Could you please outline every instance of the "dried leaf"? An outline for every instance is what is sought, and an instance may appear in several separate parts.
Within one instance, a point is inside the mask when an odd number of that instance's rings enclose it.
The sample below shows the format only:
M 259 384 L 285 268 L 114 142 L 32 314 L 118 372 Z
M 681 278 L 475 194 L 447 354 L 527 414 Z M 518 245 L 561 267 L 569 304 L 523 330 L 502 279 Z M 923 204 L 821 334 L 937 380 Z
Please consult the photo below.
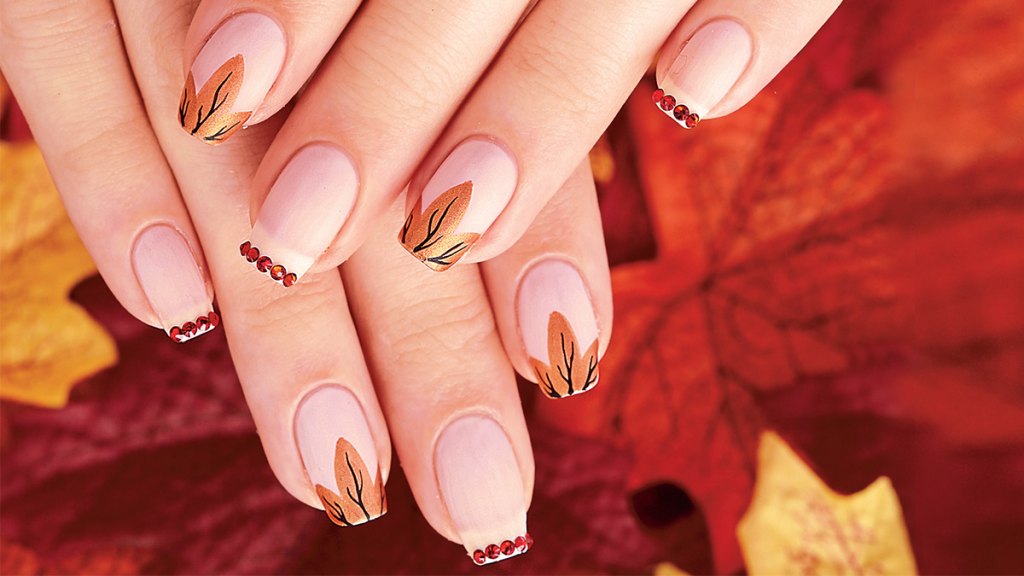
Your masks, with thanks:
M 444 271 L 458 261 L 479 237 L 476 233 L 454 234 L 469 205 L 472 194 L 472 182 L 468 181 L 451 188 L 436 198 L 428 207 L 426 211 L 422 210 L 422 196 L 417 202 L 415 206 L 409 214 L 399 235 L 399 240 L 408 251 L 429 267 L 437 271 Z
M 96 269 L 75 232 L 48 174 L 40 152 L 34 144 L 13 144 L 0 141 L 0 165 L 5 173 L 0 183 L 0 255 L 7 280 L 0 284 L 0 350 L 0 369 L 3 374 L 0 398 L 53 408 L 65 405 L 71 387 L 81 379 L 115 363 L 117 359 L 116 347 L 108 334 L 78 306 L 68 301 L 68 293 L 79 281 L 95 273 Z
M 860 492 L 847 496 L 832 491 L 793 451 L 776 433 L 766 431 L 762 434 L 758 455 L 758 473 L 753 498 L 748 510 L 738 525 L 737 533 L 749 573 L 753 576 L 775 574 L 828 574 L 843 575 L 882 574 L 909 575 L 917 572 L 898 498 L 889 479 L 881 476 Z
M 343 438 L 339 438 L 336 445 L 335 469 L 338 494 L 326 487 L 316 484 L 316 491 L 324 506 L 327 514 L 334 523 L 343 526 L 355 526 L 372 520 L 386 513 L 387 509 L 386 497 L 379 465 L 374 483 L 367 488 L 366 482 L 370 475 L 360 455 L 350 443 Z
M 239 54 L 224 63 L 208 80 L 197 95 L 193 73 L 189 73 L 180 101 L 178 114 L 180 126 L 191 134 L 210 144 L 216 144 L 225 140 L 241 128 L 251 115 L 252 111 L 232 112 L 232 107 L 241 88 L 244 75 L 244 57 Z
M 597 382 L 599 377 L 598 366 L 598 339 L 594 340 L 585 352 L 578 342 L 570 324 L 563 314 L 555 311 L 549 316 L 548 337 L 548 361 L 554 360 L 550 366 L 537 358 L 529 358 L 538 378 L 538 384 L 543 392 L 551 398 L 560 398 L 584 392 L 592 388 Z

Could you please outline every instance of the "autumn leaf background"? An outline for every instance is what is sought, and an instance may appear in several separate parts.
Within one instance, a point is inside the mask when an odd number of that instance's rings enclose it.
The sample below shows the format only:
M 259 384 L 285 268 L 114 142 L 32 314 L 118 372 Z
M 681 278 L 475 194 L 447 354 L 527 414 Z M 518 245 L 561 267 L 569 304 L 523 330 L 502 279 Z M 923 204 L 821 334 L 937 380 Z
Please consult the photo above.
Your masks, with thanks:
M 1024 6 L 1010 0 L 961 3 L 848 1 L 793 64 L 754 101 L 736 114 L 685 132 L 650 106 L 651 78 L 646 78 L 592 153 L 613 272 L 617 324 L 598 390 L 564 402 L 547 402 L 525 383 L 523 390 L 538 469 L 529 527 L 538 544 L 527 556 L 483 569 L 495 573 L 647 573 L 672 571 L 742 573 L 765 563 L 747 562 L 736 528 L 750 509 L 758 479 L 769 478 L 757 450 L 773 429 L 828 488 L 826 503 L 860 502 L 882 476 L 896 497 L 884 496 L 886 531 L 904 523 L 916 568 L 924 573 L 1015 573 L 1024 562 L 1024 288 L 1024 52 Z M 90 378 L 38 361 L 38 375 L 13 394 L 9 323 L 18 322 L 74 346 L 62 323 L 10 288 L 19 285 L 5 246 L 3 403 L 0 407 L 0 570 L 3 574 L 194 573 L 478 573 L 457 546 L 449 546 L 420 518 L 398 466 L 388 482 L 388 516 L 355 530 L 340 530 L 283 492 L 266 465 L 220 332 L 178 348 L 122 311 L 97 276 L 75 283 L 65 310 L 83 309 L 116 343 L 117 364 L 97 353 Z M 3 117 L 4 146 L 24 146 L 25 129 L 14 110 Z M 766 553 L 804 561 L 784 544 Z M 49 269 L 63 248 L 40 253 Z M 2 178 L 10 182 L 16 173 L 5 155 Z

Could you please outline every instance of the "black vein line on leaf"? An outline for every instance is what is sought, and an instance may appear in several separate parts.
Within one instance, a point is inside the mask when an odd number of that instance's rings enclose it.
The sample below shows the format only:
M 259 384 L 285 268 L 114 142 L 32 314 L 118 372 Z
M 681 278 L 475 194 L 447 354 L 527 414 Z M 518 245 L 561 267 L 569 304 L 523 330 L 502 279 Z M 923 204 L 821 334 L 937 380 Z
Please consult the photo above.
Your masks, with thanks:
M 179 121 L 181 126 L 185 128 L 185 118 L 187 114 L 188 109 L 191 102 L 187 97 L 187 88 L 183 89 L 182 102 L 179 107 Z
M 539 369 L 535 368 L 538 377 L 538 381 L 542 386 L 543 391 L 550 397 L 555 399 L 563 397 L 554 388 L 549 372 L 542 373 Z
M 365 483 L 362 475 L 362 471 L 357 472 L 351 462 L 348 451 L 345 454 L 346 463 L 356 489 L 356 494 L 352 495 L 351 487 L 347 487 L 346 490 L 348 497 L 359 506 L 367 520 L 371 520 L 371 516 L 365 506 L 363 500 L 363 490 Z
M 236 122 L 229 126 L 223 126 L 219 128 L 217 132 L 211 135 L 204 137 L 204 141 L 219 141 L 223 135 L 231 130 L 241 122 Z
M 409 230 L 410 230 L 413 218 L 413 214 L 414 213 L 410 212 L 403 226 L 401 234 L 401 243 L 404 245 L 406 242 L 407 235 Z
M 570 344 L 571 349 L 567 355 L 566 349 L 566 341 L 565 334 L 560 331 L 561 347 L 563 358 L 563 362 L 566 367 L 566 373 L 563 375 L 561 366 L 556 366 L 559 375 L 568 386 L 567 395 L 572 395 L 574 391 L 572 379 L 572 369 L 575 359 L 575 341 Z
M 344 512 L 340 505 L 334 501 L 325 502 L 329 507 L 328 513 L 335 519 L 340 522 L 345 526 L 354 526 L 345 516 Z
M 447 260 L 453 257 L 460 252 L 468 248 L 468 245 L 463 242 L 460 242 L 448 248 L 444 253 L 427 259 L 427 261 L 440 265 L 451 265 L 451 262 Z
M 429 248 L 442 239 L 444 235 L 437 235 L 438 231 L 446 218 L 451 207 L 459 198 L 454 196 L 445 207 L 437 221 L 435 226 L 434 220 L 438 213 L 436 209 L 432 211 L 427 223 L 427 232 L 423 240 L 413 248 L 413 252 L 418 252 Z
M 230 71 L 217 87 L 213 95 L 212 104 L 207 114 L 203 117 L 203 106 L 199 107 L 196 124 L 190 134 L 196 134 L 205 122 L 216 113 L 225 102 L 230 94 L 230 92 L 226 92 L 223 98 L 219 99 L 220 93 L 226 82 L 233 76 L 233 71 Z

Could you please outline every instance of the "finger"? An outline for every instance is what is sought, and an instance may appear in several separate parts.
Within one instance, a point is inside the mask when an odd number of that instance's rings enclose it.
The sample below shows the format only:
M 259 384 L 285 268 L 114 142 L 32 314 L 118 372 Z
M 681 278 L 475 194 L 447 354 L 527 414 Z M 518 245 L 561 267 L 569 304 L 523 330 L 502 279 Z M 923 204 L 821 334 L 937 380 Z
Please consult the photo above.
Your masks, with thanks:
M 478 565 L 524 553 L 532 542 L 526 532 L 526 513 L 533 485 L 533 459 L 514 376 L 500 343 L 478 270 L 471 265 L 449 275 L 437 275 L 419 266 L 410 267 L 407 255 L 390 241 L 393 227 L 402 217 L 399 201 L 378 224 L 365 243 L 342 268 L 354 316 L 377 380 L 379 394 L 391 427 L 392 438 L 418 505 L 431 526 L 447 538 L 462 544 Z
M 360 349 L 337 271 L 323 274 L 281 297 L 239 261 L 236 249 L 208 251 L 214 284 L 224 288 L 218 296 L 232 357 L 270 466 L 283 486 L 297 498 L 314 507 L 326 509 L 332 521 L 340 525 L 355 525 L 379 516 L 387 509 L 382 490 L 390 470 L 390 445 L 385 424 Z M 258 128 L 257 138 L 241 138 L 232 144 L 209 151 L 181 141 L 176 119 L 160 112 L 172 105 L 175 96 L 166 90 L 161 80 L 178 68 L 181 53 L 150 41 L 155 32 L 171 46 L 182 46 L 189 16 L 179 3 L 142 4 L 133 0 L 118 0 L 116 7 L 126 46 L 154 127 L 194 217 L 195 228 L 207 246 L 226 246 L 229 238 L 237 238 L 247 227 L 250 180 L 269 140 L 268 123 Z M 361 474 L 362 495 L 355 484 Z M 211 182 L 216 182 L 216 194 L 210 193 Z M 346 499 L 350 488 L 357 499 Z
M 686 16 L 666 43 L 657 65 L 658 88 L 653 97 L 657 106 L 687 129 L 695 127 L 700 119 L 724 116 L 747 104 L 798 53 L 840 4 L 842 0 L 770 0 L 755 2 L 740 0 L 701 0 Z
M 484 261 L 504 251 L 517 240 L 546 202 L 576 168 L 628 96 L 652 60 L 658 47 L 693 2 L 664 0 L 604 3 L 598 11 L 589 0 L 544 0 L 534 8 L 424 161 L 410 186 L 412 193 L 407 205 L 412 222 L 404 246 L 430 266 L 432 257 L 442 257 L 434 269 L 443 270 L 473 249 L 468 261 Z M 443 226 L 431 235 L 442 240 L 422 242 L 428 227 L 431 215 L 440 216 L 454 199 Z M 447 192 L 464 183 L 471 183 L 455 199 Z
M 409 175 L 517 21 L 525 1 L 489 3 L 470 2 L 438 3 L 383 1 L 369 2 L 353 21 L 292 112 L 267 154 L 254 181 L 252 245 L 299 278 L 319 259 L 319 269 L 337 265 L 358 246 L 371 222 L 383 212 L 408 181 Z M 259 270 L 267 271 L 265 260 Z
M 588 162 L 583 162 L 540 213 L 528 230 L 509 250 L 481 265 L 487 290 L 508 358 L 523 377 L 538 384 L 543 393 L 550 398 L 562 398 L 592 390 L 599 380 L 598 360 L 608 345 L 612 323 L 612 302 L 610 276 L 593 179 Z
M 337 38 L 359 4 L 358 0 L 293 0 L 286 2 L 271 0 L 203 0 L 197 9 L 185 41 L 185 84 L 177 107 L 179 124 L 188 133 L 203 142 L 214 145 L 224 142 L 243 127 L 257 124 L 280 110 L 303 86 Z
M 12 0 L 3 4 L 1 67 L 28 120 L 73 223 L 111 291 L 131 314 L 152 325 L 163 327 L 175 341 L 184 341 L 214 328 L 219 318 L 212 311 L 212 290 L 208 282 L 202 252 L 176 184 L 148 122 L 120 41 L 109 24 L 115 19 L 112 7 L 105 0 L 90 0 L 73 3 L 33 0 Z

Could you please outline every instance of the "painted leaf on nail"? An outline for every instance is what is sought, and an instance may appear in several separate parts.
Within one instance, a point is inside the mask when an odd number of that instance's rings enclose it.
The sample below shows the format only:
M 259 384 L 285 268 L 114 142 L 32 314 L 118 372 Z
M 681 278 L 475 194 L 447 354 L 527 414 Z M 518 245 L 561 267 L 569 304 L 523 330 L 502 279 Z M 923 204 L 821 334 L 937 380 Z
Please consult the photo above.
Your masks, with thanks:
M 334 523 L 341 526 L 354 526 L 367 522 L 383 515 L 387 510 L 386 497 L 380 469 L 377 469 L 375 479 L 372 484 L 367 484 L 370 474 L 359 454 L 351 444 L 342 437 L 336 443 L 335 470 L 338 494 L 319 484 L 316 485 L 316 491 L 325 508 L 325 512 Z
M 232 108 L 242 85 L 244 74 L 244 58 L 239 54 L 227 61 L 214 73 L 197 94 L 193 73 L 189 73 L 180 101 L 178 115 L 181 127 L 197 138 L 212 145 L 216 145 L 225 140 L 241 128 L 252 112 L 232 112 Z
M 562 398 L 589 390 L 597 383 L 599 375 L 598 366 L 598 342 L 596 338 L 585 351 L 580 345 L 566 317 L 556 311 L 550 314 L 548 328 L 548 357 L 550 365 L 531 357 L 531 363 L 537 375 L 539 386 L 546 395 L 552 398 Z
M 422 197 L 408 216 L 399 235 L 399 240 L 406 249 L 426 265 L 436 271 L 445 271 L 463 257 L 471 245 L 476 242 L 480 235 L 475 233 L 454 233 L 468 208 L 472 194 L 472 182 L 468 181 L 451 188 L 436 198 L 426 210 L 422 210 Z

